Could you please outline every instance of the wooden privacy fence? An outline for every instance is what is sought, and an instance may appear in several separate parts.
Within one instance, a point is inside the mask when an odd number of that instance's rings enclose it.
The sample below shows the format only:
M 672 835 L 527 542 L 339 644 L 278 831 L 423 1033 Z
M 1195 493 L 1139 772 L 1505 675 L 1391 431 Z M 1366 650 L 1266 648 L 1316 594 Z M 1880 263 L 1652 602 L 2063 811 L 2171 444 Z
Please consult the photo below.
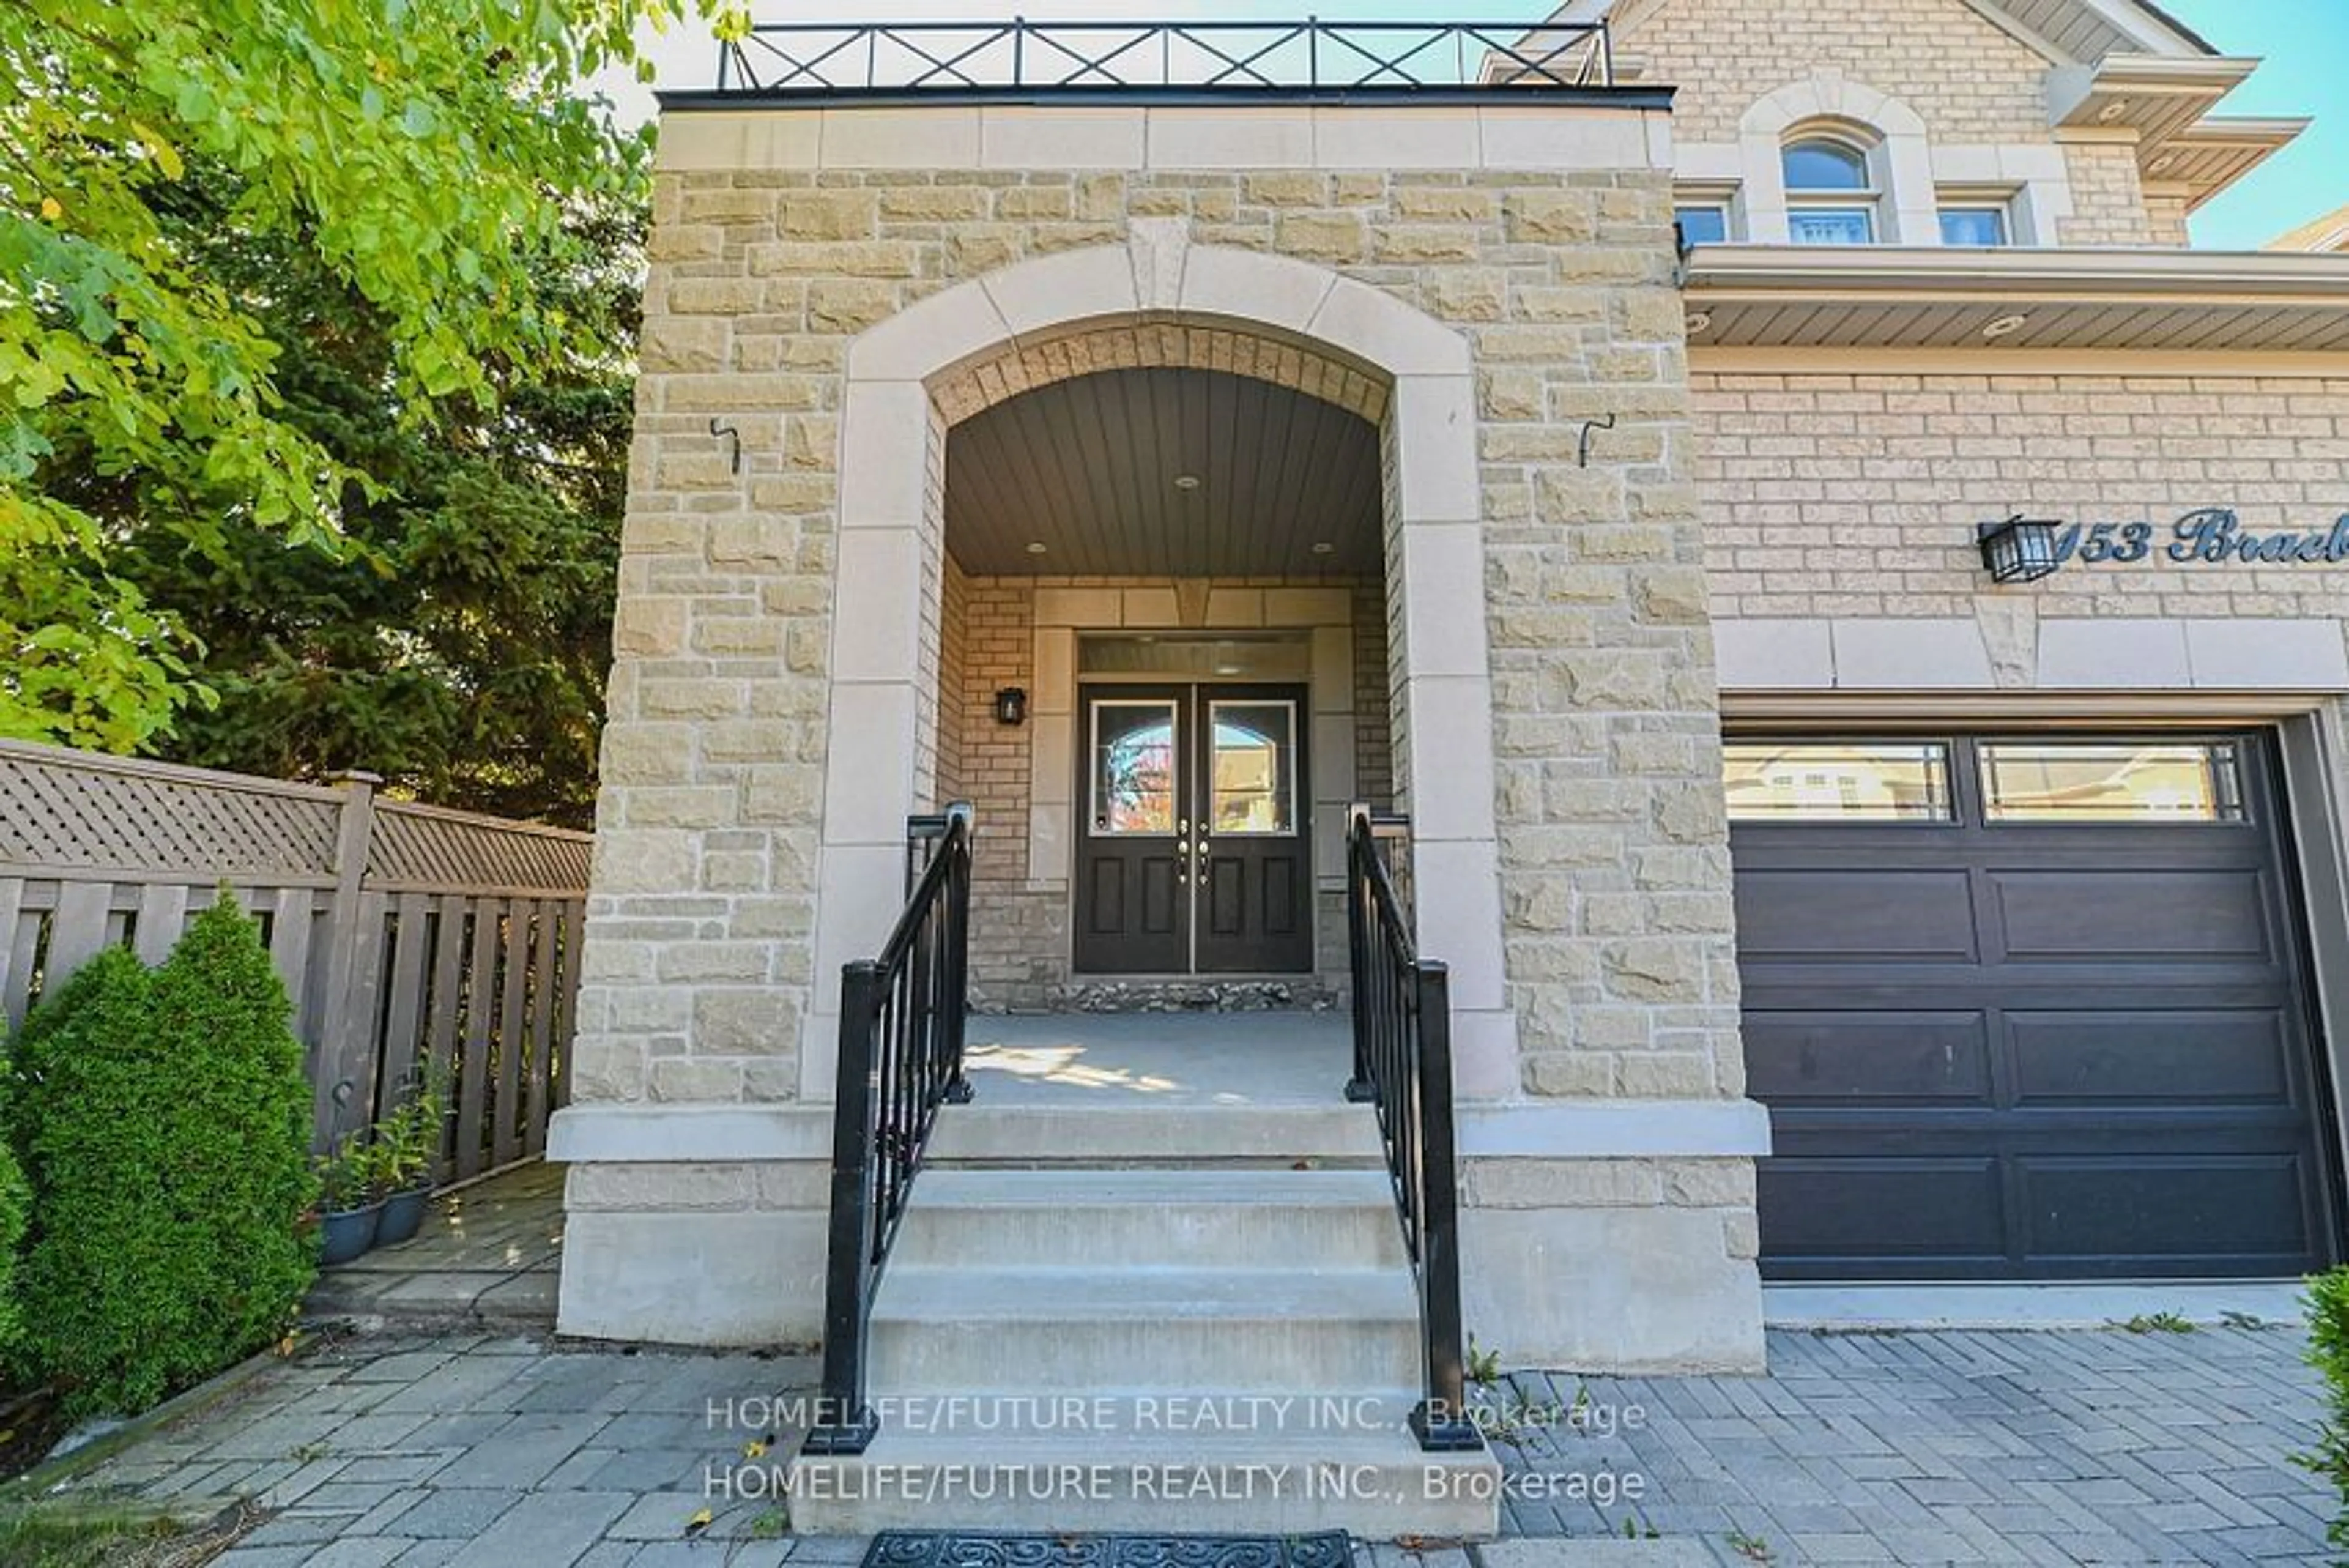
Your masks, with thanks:
M 453 1105 L 440 1177 L 457 1180 L 543 1152 L 548 1116 L 564 1098 L 591 836 L 379 798 L 371 774 L 349 774 L 335 787 L 312 786 L 0 740 L 0 1002 L 12 1032 L 39 998 L 107 945 L 127 945 L 150 963 L 163 960 L 192 913 L 212 903 L 223 884 L 262 924 L 264 940 L 290 995 L 315 1096 L 315 1144 L 367 1126 L 430 1061 L 447 1066 Z

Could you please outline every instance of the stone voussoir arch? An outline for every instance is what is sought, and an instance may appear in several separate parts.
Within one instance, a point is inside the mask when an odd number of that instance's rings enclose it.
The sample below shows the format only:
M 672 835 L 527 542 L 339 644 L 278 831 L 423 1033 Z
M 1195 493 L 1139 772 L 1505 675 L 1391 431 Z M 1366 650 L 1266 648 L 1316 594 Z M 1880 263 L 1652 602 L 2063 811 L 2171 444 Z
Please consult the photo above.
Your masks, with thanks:
M 840 426 L 840 524 L 815 945 L 818 999 L 802 1036 L 802 1094 L 829 1099 L 833 998 L 821 978 L 876 947 L 896 914 L 906 815 L 924 805 L 925 683 L 933 679 L 947 428 L 990 405 L 1056 380 L 1101 369 L 1162 365 L 1223 369 L 1278 382 L 1357 412 L 1381 427 L 1387 466 L 1388 595 L 1398 602 L 1392 675 L 1402 782 L 1413 818 L 1414 878 L 1423 929 L 1443 930 L 1464 1048 L 1515 1055 L 1504 991 L 1473 348 L 1464 337 L 1394 296 L 1326 268 L 1271 253 L 1190 244 L 1185 219 L 1140 219 L 1127 242 L 1038 256 L 941 290 L 869 328 L 848 346 Z

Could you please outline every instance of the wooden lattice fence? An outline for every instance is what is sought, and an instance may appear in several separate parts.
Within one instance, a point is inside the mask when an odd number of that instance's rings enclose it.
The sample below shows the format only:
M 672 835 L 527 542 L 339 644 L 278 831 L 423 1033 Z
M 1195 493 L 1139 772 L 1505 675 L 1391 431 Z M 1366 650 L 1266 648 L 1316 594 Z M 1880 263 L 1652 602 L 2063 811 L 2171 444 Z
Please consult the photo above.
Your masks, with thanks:
M 162 960 L 193 913 L 226 887 L 262 923 L 264 939 L 292 998 L 316 1097 L 316 1143 L 367 1125 L 429 1061 L 448 1066 L 454 1110 L 441 1176 L 458 1180 L 543 1152 L 548 1116 L 564 1099 L 591 840 L 587 835 L 379 798 L 368 775 L 350 775 L 333 787 L 299 784 L 0 741 L 0 1007 L 12 1032 L 44 994 L 107 945 L 127 945 L 150 963 Z

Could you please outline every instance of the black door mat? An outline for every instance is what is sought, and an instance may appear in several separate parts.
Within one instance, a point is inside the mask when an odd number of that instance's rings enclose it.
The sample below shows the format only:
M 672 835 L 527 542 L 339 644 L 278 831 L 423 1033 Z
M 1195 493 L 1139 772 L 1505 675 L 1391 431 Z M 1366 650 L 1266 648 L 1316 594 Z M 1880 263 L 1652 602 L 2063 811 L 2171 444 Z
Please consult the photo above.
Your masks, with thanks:
M 1350 1538 L 1342 1532 L 1286 1536 L 1010 1533 L 890 1531 L 875 1535 L 862 1561 L 862 1568 L 1350 1568 Z

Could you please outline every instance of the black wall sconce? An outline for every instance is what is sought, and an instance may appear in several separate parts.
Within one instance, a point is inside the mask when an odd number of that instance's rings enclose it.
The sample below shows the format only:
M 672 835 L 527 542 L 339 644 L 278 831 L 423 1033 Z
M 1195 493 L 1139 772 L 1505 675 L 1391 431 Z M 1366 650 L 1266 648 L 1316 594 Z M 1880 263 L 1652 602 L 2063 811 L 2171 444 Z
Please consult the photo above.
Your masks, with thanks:
M 994 713 L 999 724 L 1016 727 L 1023 722 L 1027 713 L 1028 694 L 1023 688 L 1010 687 L 999 690 L 994 697 Z
M 2027 583 L 2046 577 L 2059 567 L 2056 541 L 2059 524 L 2054 521 L 2027 519 L 2017 514 L 2002 522 L 1979 524 L 1978 543 L 1983 563 L 1997 584 Z

